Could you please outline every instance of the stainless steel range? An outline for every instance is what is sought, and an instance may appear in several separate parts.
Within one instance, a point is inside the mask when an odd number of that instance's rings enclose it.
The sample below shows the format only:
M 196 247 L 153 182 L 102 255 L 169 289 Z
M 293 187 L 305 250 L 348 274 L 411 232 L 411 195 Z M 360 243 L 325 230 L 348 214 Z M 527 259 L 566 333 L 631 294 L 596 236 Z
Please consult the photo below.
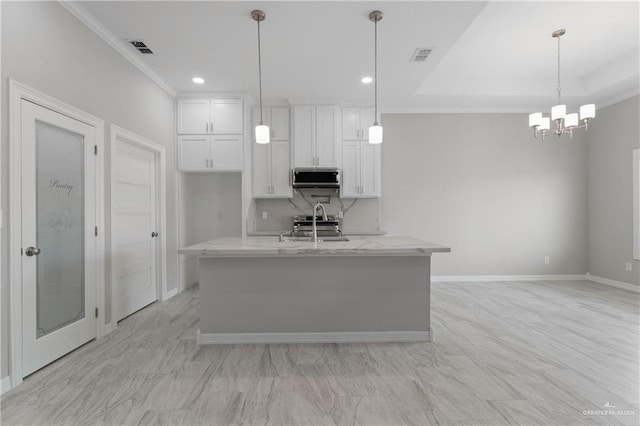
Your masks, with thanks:
M 334 215 L 327 215 L 326 219 L 321 215 L 317 215 L 316 217 L 317 237 L 340 237 L 342 234 L 342 219 L 340 219 Z M 312 236 L 313 232 L 313 216 L 298 215 L 293 217 L 293 230 L 290 235 L 293 237 L 305 237 Z

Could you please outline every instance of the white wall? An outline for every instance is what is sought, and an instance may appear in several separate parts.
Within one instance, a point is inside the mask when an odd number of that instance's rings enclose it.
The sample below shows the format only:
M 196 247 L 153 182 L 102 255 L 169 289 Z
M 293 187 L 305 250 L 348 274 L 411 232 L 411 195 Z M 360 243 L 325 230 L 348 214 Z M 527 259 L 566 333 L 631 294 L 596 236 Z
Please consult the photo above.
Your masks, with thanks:
M 450 246 L 452 253 L 433 256 L 432 271 L 433 275 L 513 275 L 584 274 L 587 270 L 587 231 L 586 136 L 580 131 L 573 139 L 550 137 L 543 141 L 532 137 L 525 114 L 383 114 L 385 137 L 382 149 L 382 228 L 394 235 L 414 235 L 419 238 Z M 545 255 L 550 257 L 550 264 L 544 264 Z
M 191 245 L 219 237 L 240 237 L 242 221 L 241 206 L 241 173 L 182 173 L 182 180 L 183 184 L 182 203 L 184 210 L 183 224 L 185 224 L 184 245 Z
M 180 247 L 187 246 L 219 237 L 242 237 L 242 178 L 241 173 L 230 172 L 232 173 L 181 173 L 181 238 Z M 180 281 L 183 287 L 187 287 L 198 281 L 198 265 L 197 256 L 189 255 L 182 255 L 180 268 L 181 272 Z
M 640 147 L 640 97 L 636 96 L 632 98 L 597 111 L 597 116 L 590 127 L 588 135 L 588 174 L 589 216 L 588 227 L 589 237 L 588 248 L 589 272 L 595 276 L 640 286 L 640 262 L 633 260 L 633 169 L 632 164 L 633 150 Z M 634 271 L 626 271 L 625 263 L 632 263 Z
M 71 15 L 56 2 L 2 2 L 2 77 L 2 210 L 8 212 L 8 104 L 7 79 L 11 78 L 105 120 L 106 130 L 113 123 L 167 147 L 167 192 L 168 288 L 175 288 L 177 281 L 177 260 L 174 146 L 175 135 L 174 118 L 174 103 L 172 98 Z M 2 298 L 1 361 L 0 377 L 8 376 L 8 315 L 7 238 L 3 232 L 2 245 L 2 284 L 0 289 Z M 106 193 L 109 194 L 109 162 L 106 161 Z M 105 149 L 109 153 L 109 135 L 105 135 Z M 107 286 L 107 297 L 111 290 Z

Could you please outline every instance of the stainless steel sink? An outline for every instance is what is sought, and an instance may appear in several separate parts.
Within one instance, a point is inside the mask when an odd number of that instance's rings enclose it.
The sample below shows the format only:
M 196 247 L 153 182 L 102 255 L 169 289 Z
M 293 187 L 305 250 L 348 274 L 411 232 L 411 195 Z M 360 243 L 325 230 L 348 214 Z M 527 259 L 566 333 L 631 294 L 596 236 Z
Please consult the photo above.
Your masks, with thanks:
M 313 237 L 294 237 L 282 234 L 278 237 L 280 242 L 313 242 Z M 340 236 L 323 236 L 318 238 L 318 242 L 342 242 L 349 241 L 349 238 Z

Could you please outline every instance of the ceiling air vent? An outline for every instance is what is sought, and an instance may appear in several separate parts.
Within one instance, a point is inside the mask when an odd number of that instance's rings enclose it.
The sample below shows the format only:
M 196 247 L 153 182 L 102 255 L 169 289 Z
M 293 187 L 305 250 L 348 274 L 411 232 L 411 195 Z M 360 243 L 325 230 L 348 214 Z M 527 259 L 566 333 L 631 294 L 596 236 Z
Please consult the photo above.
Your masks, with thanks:
M 422 47 L 424 48 L 417 48 L 412 55 L 410 59 L 410 62 L 424 62 L 431 53 L 433 49 L 431 48 L 426 48 Z
M 134 46 L 140 53 L 147 54 L 153 54 L 153 53 L 143 41 L 133 40 L 129 40 L 128 42 Z

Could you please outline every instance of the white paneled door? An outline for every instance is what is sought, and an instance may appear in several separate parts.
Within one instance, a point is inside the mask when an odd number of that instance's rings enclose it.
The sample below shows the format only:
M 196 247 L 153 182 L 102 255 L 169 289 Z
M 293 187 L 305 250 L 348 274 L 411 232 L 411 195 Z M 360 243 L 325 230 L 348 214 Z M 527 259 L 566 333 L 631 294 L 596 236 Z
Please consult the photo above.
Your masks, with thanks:
M 21 131 L 22 227 L 21 231 L 22 251 L 21 261 L 22 281 L 22 377 L 26 376 L 96 337 L 96 249 L 94 229 L 96 214 L 96 198 L 95 189 L 96 158 L 94 154 L 95 128 L 86 124 L 22 99 L 21 104 Z
M 114 240 L 112 257 L 114 276 L 115 320 L 118 321 L 157 300 L 157 243 L 158 239 L 157 210 L 158 205 L 156 160 L 154 152 L 121 140 L 116 140 L 116 145 L 114 162 L 115 184 L 113 205 L 114 211 L 113 236 Z

